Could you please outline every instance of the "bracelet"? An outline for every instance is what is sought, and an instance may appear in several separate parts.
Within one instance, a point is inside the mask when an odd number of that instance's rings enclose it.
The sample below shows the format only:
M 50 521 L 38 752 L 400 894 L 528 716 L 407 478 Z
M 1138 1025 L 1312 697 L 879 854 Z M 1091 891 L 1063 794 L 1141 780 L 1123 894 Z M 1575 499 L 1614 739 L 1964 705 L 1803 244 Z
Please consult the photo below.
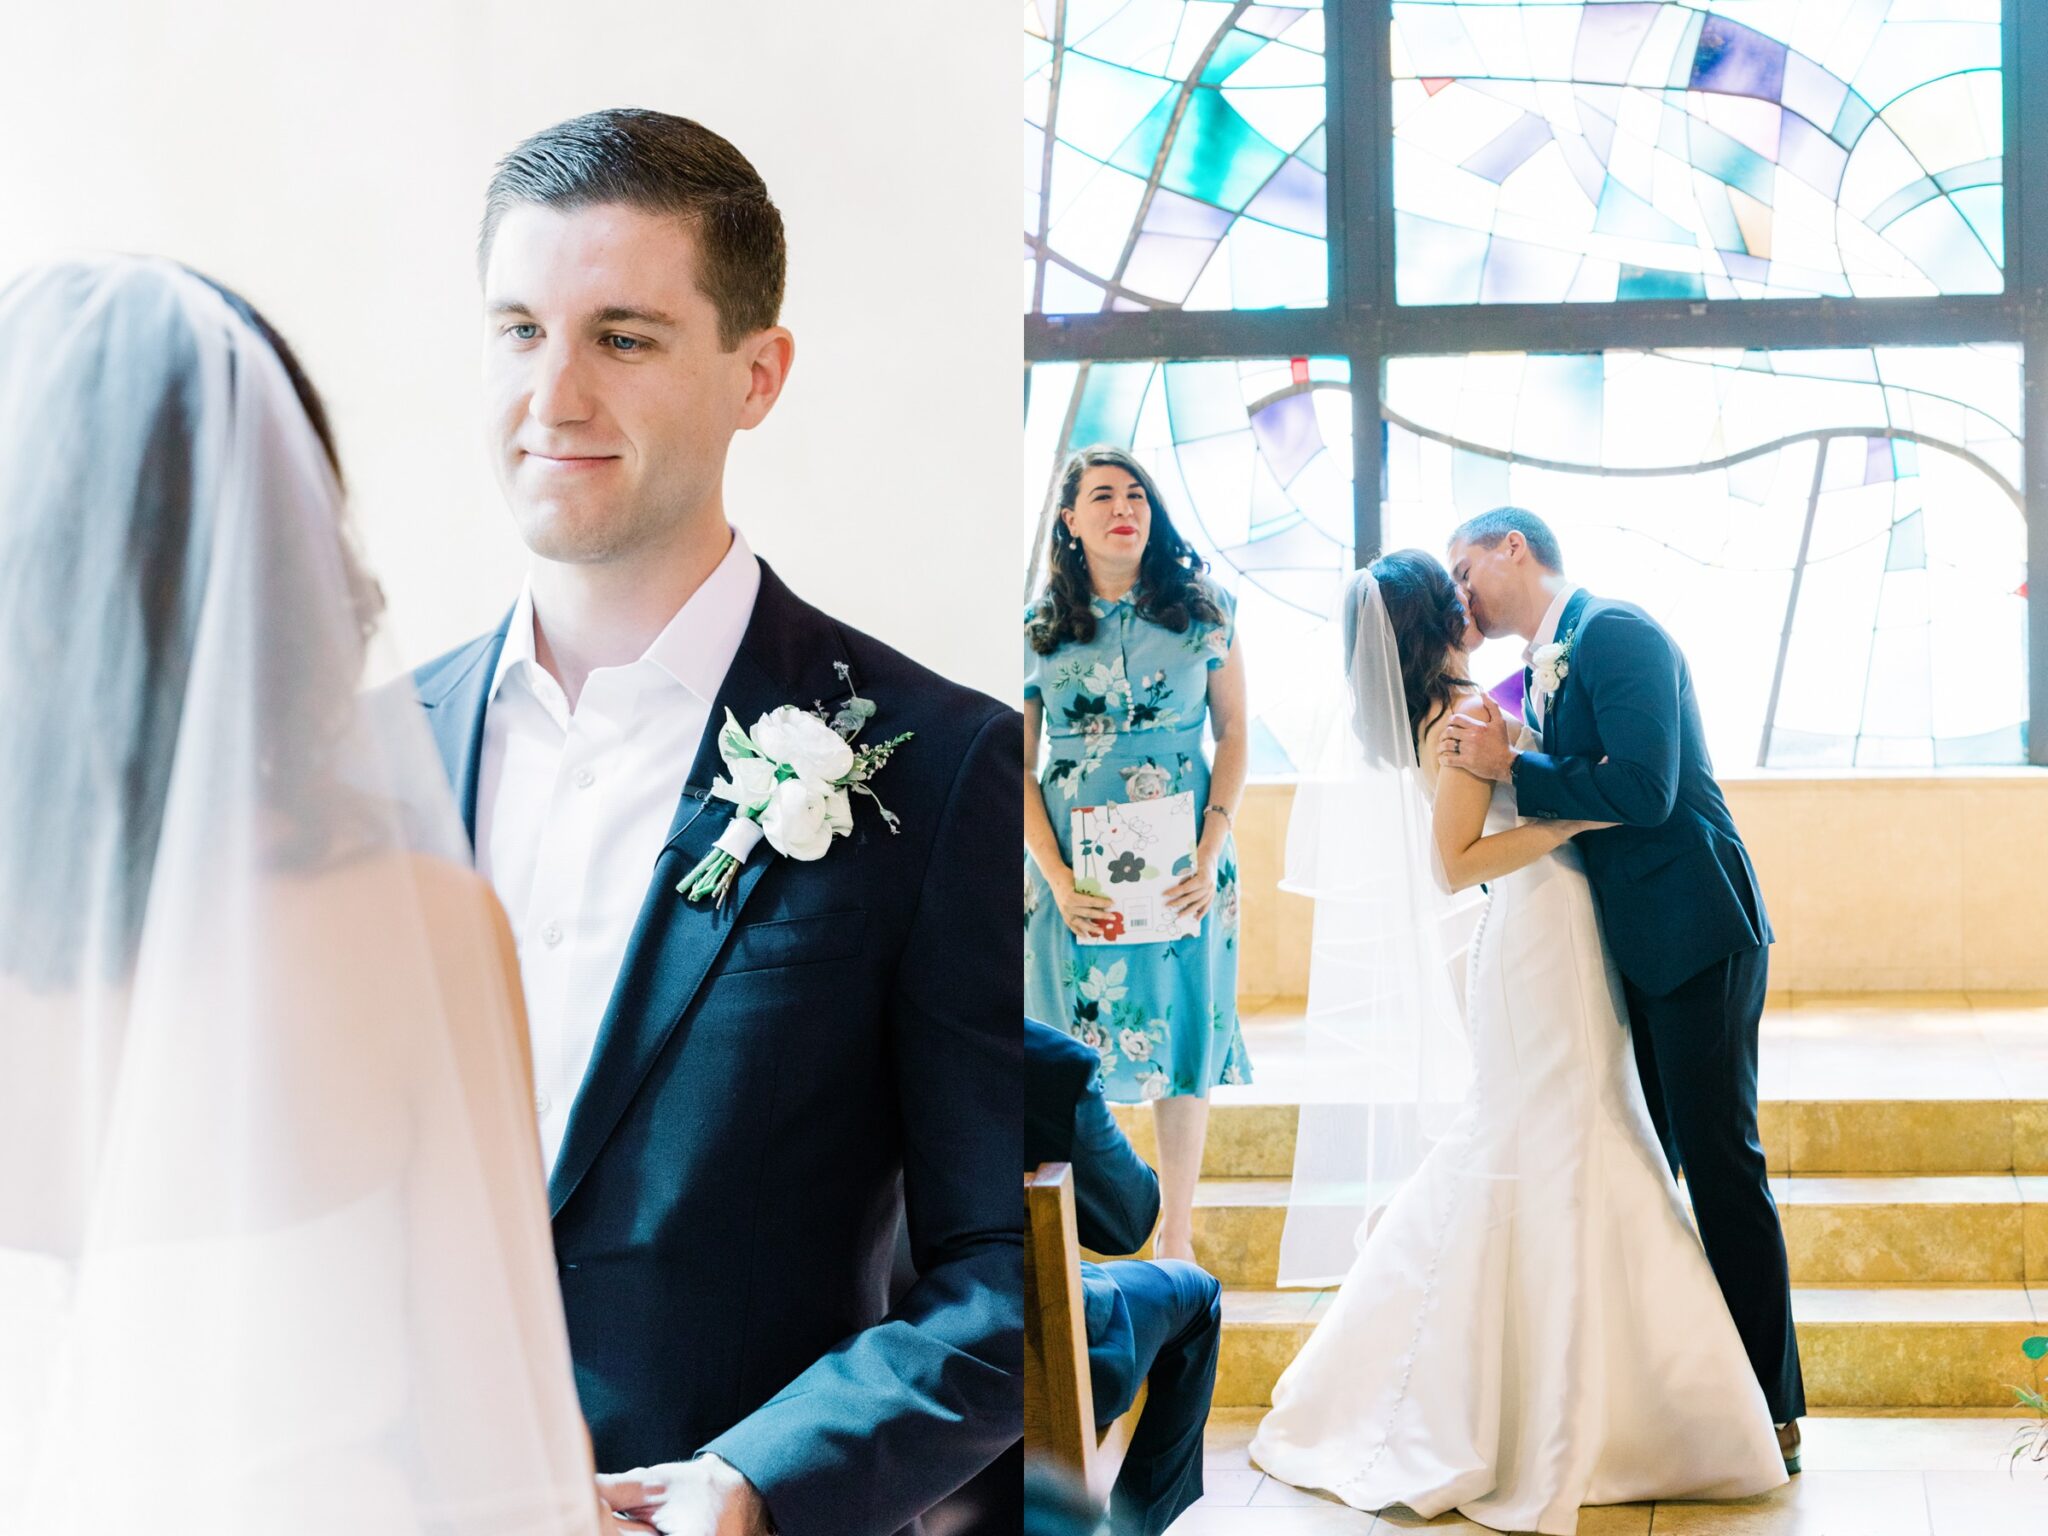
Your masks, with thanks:
M 1209 804 L 1204 811 L 1204 816 L 1213 815 L 1221 815 L 1228 822 L 1234 825 L 1234 818 L 1232 814 L 1227 808 L 1217 804 Z

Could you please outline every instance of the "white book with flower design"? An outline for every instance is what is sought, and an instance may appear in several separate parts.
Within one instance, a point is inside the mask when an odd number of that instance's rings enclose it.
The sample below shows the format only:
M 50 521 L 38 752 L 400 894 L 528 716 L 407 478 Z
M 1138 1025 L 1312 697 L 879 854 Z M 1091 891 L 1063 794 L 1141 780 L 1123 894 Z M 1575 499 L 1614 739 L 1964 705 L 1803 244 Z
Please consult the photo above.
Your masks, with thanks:
M 1105 896 L 1116 904 L 1109 918 L 1100 925 L 1102 937 L 1077 941 L 1085 945 L 1122 945 L 1165 942 L 1199 934 L 1202 920 L 1175 915 L 1165 902 L 1165 893 L 1194 869 L 1197 843 L 1194 797 L 1190 791 L 1172 795 L 1075 808 L 1071 813 L 1071 842 L 1076 889 L 1084 893 Z

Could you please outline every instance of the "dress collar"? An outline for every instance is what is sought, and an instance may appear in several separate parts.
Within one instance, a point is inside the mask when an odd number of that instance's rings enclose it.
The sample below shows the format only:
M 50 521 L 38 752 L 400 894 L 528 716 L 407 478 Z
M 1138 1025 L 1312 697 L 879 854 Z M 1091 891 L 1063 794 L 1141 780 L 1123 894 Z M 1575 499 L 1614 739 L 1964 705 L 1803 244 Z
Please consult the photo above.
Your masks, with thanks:
M 1108 618 L 1120 608 L 1128 607 L 1135 608 L 1136 585 L 1118 599 L 1106 599 L 1098 595 L 1093 596 L 1090 603 L 1091 611 L 1099 618 Z

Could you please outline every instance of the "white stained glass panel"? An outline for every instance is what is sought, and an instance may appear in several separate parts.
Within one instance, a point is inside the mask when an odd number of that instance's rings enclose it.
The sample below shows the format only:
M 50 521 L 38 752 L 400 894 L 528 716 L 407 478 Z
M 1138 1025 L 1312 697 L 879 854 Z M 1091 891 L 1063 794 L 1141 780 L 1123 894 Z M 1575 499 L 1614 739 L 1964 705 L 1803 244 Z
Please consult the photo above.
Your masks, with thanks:
M 1541 514 L 1558 532 L 1570 574 L 1599 593 L 1640 602 L 1675 635 L 1691 666 L 1718 767 L 1930 766 L 2023 760 L 2026 716 L 2026 535 L 2018 501 L 2020 350 L 2008 345 L 1769 351 L 1621 351 L 1563 357 L 1502 354 L 1389 360 L 1382 399 L 1389 432 L 1384 545 L 1441 552 L 1458 522 L 1495 504 L 1517 504 Z M 1490 640 L 1475 663 L 1489 685 L 1520 667 L 1520 640 Z

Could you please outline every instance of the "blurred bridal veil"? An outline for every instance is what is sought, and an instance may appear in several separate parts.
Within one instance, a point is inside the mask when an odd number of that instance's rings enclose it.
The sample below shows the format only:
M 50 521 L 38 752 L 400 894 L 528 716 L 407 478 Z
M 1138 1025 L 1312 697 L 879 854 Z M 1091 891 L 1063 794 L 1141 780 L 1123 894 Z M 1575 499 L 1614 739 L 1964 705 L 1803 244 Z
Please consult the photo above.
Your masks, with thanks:
M 510 934 L 471 873 L 462 823 L 408 682 L 361 692 L 381 601 L 347 548 L 340 483 L 277 349 L 215 287 L 168 261 L 113 257 L 46 264 L 0 288 L 0 1533 L 13 1536 L 131 1527 L 162 1533 L 567 1533 L 598 1529 L 589 1457 L 558 1300 Z
M 1294 795 L 1281 888 L 1314 899 L 1296 1147 L 1276 1283 L 1285 1286 L 1332 1286 L 1344 1278 L 1373 1220 L 1457 1117 L 1472 1076 L 1463 1013 L 1464 966 L 1482 901 L 1478 891 L 1452 896 L 1441 879 L 1392 628 L 1377 580 L 1364 568 L 1349 576 L 1328 629 L 1336 641 Z

